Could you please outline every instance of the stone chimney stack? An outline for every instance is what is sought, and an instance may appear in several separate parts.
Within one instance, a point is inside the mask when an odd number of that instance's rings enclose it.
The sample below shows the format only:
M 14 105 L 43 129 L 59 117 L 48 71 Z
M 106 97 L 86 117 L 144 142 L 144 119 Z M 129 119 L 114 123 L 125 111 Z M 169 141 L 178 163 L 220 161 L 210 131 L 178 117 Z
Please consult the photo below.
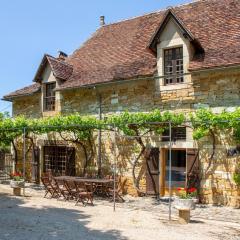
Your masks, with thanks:
M 100 16 L 100 26 L 104 26 L 105 24 L 105 16 Z
M 61 51 L 58 51 L 58 57 L 56 57 L 60 60 L 64 60 L 69 56 L 67 54 Z

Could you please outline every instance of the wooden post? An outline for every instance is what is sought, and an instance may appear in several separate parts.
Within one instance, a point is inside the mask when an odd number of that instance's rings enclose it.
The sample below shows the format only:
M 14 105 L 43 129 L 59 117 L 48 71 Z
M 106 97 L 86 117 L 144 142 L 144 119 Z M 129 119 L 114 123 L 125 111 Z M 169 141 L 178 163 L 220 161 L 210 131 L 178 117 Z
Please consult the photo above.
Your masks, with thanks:
M 17 196 L 21 196 L 21 188 L 13 188 L 13 195 Z
M 162 198 L 165 194 L 165 174 L 166 168 L 165 168 L 166 166 L 165 149 L 161 149 L 160 152 L 160 195 Z
M 188 224 L 190 221 L 190 209 L 179 209 L 179 223 L 182 224 Z

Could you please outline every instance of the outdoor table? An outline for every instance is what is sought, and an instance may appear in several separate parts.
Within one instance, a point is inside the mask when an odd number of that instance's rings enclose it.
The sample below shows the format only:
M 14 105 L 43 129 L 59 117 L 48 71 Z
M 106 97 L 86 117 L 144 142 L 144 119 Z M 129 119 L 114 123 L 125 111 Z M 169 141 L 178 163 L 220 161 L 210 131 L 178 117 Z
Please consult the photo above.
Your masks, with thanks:
M 97 193 L 99 189 L 98 188 L 99 184 L 101 187 L 101 185 L 103 186 L 102 189 L 101 188 L 103 194 L 107 195 L 107 189 L 103 187 L 114 182 L 114 180 L 112 179 L 108 179 L 90 178 L 79 177 L 67 176 L 59 176 L 54 178 L 61 180 L 71 180 L 77 182 L 83 182 L 88 183 L 93 185 L 94 193 Z

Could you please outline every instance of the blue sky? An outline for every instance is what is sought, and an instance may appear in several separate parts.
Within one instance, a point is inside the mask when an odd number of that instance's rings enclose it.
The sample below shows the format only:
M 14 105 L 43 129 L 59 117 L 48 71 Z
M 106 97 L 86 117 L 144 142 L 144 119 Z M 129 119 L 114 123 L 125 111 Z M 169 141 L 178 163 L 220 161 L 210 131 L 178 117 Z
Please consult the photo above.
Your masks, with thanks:
M 84 1 L 78 0 L 23 0 L 19 1 L 9 0 L 0 2 L 0 77 L 0 99 L 4 95 L 10 92 L 28 85 L 32 83 L 32 80 L 44 53 L 47 53 L 56 56 L 58 49 L 70 54 L 83 43 L 99 26 L 99 16 L 105 15 L 106 19 L 106 23 L 109 23 L 136 16 L 168 7 L 189 2 L 191 0 L 93 0 Z M 11 111 L 11 103 L 0 101 L 0 111 Z

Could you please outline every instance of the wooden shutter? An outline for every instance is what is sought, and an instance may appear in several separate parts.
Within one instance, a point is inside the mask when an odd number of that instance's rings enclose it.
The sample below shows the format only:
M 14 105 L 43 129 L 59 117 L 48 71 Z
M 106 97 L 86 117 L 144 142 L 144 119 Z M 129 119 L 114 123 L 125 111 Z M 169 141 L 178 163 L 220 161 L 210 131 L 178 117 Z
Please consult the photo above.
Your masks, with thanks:
M 32 150 L 32 156 L 31 169 L 32 175 L 31 173 L 31 178 L 32 182 L 39 183 L 40 181 L 39 173 L 40 169 L 39 170 L 40 156 L 40 151 L 39 147 L 34 147 Z
M 153 194 L 158 195 L 159 193 L 159 173 L 160 175 L 159 168 L 159 152 L 160 154 L 159 148 L 151 148 L 149 153 L 146 157 L 147 170 L 146 171 L 146 193 L 149 194 Z
M 71 176 L 75 176 L 75 148 L 73 147 L 67 147 L 67 156 L 66 171 L 66 175 Z
M 199 178 L 199 150 L 197 149 L 187 149 L 187 157 L 186 161 L 187 175 L 187 187 L 190 188 L 192 187 L 199 188 L 199 183 L 200 185 Z

